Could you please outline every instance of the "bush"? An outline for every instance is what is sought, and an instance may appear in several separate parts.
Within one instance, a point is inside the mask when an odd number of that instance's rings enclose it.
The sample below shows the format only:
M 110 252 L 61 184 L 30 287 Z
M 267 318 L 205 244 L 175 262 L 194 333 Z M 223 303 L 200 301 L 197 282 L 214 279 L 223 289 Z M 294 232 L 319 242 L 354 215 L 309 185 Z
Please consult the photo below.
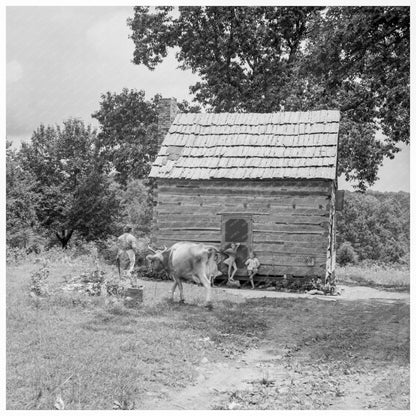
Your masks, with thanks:
M 46 243 L 46 239 L 41 235 L 36 232 L 31 227 L 27 227 L 12 231 L 8 231 L 6 239 L 7 241 L 7 245 L 14 248 L 24 249 L 28 253 L 34 252 L 34 253 L 38 254 L 43 251 Z
M 116 259 L 118 251 L 117 241 L 117 237 L 111 237 L 106 240 L 99 240 L 96 242 L 96 246 L 98 251 L 99 256 L 103 259 L 105 263 L 112 265 L 116 263 Z
M 50 294 L 48 285 L 49 271 L 47 264 L 45 263 L 40 269 L 36 271 L 31 274 L 30 292 L 37 296 L 42 296 L 40 297 L 46 296 Z
M 170 280 L 169 274 L 164 270 L 157 272 L 153 270 L 153 271 L 148 270 L 147 267 L 143 266 L 138 269 L 138 271 L 140 276 L 145 279 L 152 280 Z
M 407 254 L 401 257 L 398 262 L 401 265 L 405 266 L 410 267 L 410 253 L 407 253 Z
M 24 260 L 27 257 L 26 250 L 22 248 L 14 247 L 10 247 L 8 244 L 6 247 L 6 260 L 7 264 L 18 264 Z
M 46 260 L 52 263 L 57 262 L 68 262 L 70 257 L 71 257 L 72 253 L 69 249 L 65 250 L 59 247 L 55 246 L 44 251 L 39 257 L 42 261 Z
M 337 261 L 339 265 L 344 266 L 348 264 L 356 264 L 358 260 L 358 257 L 354 249 L 351 244 L 352 243 L 346 242 L 344 242 L 340 247 L 337 252 Z
M 84 272 L 79 275 L 72 278 L 67 282 L 63 289 L 67 291 L 75 291 L 79 292 L 84 293 L 90 296 L 101 296 L 103 292 L 102 288 L 105 284 L 106 273 L 103 270 L 95 269 L 90 271 Z
M 138 237 L 143 237 L 145 234 L 150 232 L 153 214 L 152 187 L 147 182 L 140 179 L 133 179 L 128 182 L 125 189 L 119 188 L 117 192 L 120 203 L 122 220 L 123 224 L 132 224 L 133 228 L 133 234 Z
M 382 193 L 369 191 L 364 193 L 346 191 L 344 209 L 336 213 L 337 231 L 337 241 L 341 244 L 345 241 L 351 241 L 360 261 L 370 259 L 386 263 L 398 262 L 410 252 L 410 194 L 401 192 L 397 193 L 389 192 Z
M 73 252 L 73 257 L 77 257 L 85 255 L 94 257 L 97 256 L 98 252 L 97 246 L 96 246 L 95 242 L 91 241 L 87 241 L 83 239 L 78 239 L 71 248 Z

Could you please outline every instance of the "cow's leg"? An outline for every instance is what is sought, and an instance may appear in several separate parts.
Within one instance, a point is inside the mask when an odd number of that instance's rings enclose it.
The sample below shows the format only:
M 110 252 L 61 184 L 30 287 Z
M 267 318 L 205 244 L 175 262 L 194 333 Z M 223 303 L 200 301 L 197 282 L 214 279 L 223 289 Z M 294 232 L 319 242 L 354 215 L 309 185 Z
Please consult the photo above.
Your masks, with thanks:
M 206 302 L 205 300 L 206 306 L 207 308 L 212 309 L 211 294 L 211 286 L 210 281 L 206 275 L 204 274 L 200 274 L 202 275 L 198 276 L 200 281 L 204 287 L 206 291 Z
M 171 298 L 173 302 L 174 300 L 174 296 L 176 289 L 176 288 L 178 285 L 178 283 L 176 279 L 174 279 L 174 282 L 171 293 Z
M 183 285 L 181 280 L 178 280 L 178 285 L 180 293 L 180 303 L 184 303 L 185 302 L 183 292 Z

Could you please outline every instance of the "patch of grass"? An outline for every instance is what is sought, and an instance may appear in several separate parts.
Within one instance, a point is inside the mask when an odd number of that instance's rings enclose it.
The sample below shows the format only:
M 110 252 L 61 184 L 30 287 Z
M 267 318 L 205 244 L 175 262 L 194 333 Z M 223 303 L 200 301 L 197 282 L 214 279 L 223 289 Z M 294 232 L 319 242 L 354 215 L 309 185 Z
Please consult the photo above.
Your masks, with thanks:
M 12 323 L 8 328 L 8 362 L 8 408 L 51 409 L 55 390 L 67 376 L 72 375 L 71 379 L 59 389 L 67 409 L 100 409 L 111 408 L 113 401 L 125 397 L 134 396 L 139 404 L 147 391 L 158 391 L 161 385 L 180 387 L 188 383 L 193 373 L 193 351 L 189 346 L 193 338 L 190 333 L 179 337 L 176 331 L 155 332 L 153 320 L 133 319 L 126 313 L 121 314 L 111 309 L 107 312 L 85 314 L 82 308 L 51 310 L 45 308 L 34 311 L 29 327 L 17 329 Z M 189 351 L 191 362 L 186 361 L 187 354 L 183 351 Z
M 351 301 L 347 302 L 320 302 L 315 299 L 253 299 L 247 303 L 246 308 L 253 319 L 262 318 L 263 324 L 268 326 L 267 338 L 273 341 L 276 348 L 275 353 L 280 353 L 283 347 L 289 350 L 292 355 L 299 350 L 310 350 L 315 359 L 326 359 L 332 361 L 337 361 L 347 360 L 350 367 L 363 365 L 360 360 L 378 362 L 396 360 L 399 365 L 406 365 L 409 361 L 409 337 L 410 315 L 409 305 L 398 303 L 387 304 L 380 302 Z
M 410 271 L 408 267 L 399 267 L 376 265 L 367 265 L 348 265 L 344 267 L 337 267 L 336 274 L 338 284 L 349 284 L 385 288 L 383 289 L 410 290 Z
M 195 368 L 204 356 L 214 362 L 224 348 L 233 353 L 241 350 L 248 323 L 231 326 L 227 323 L 239 317 L 246 318 L 244 311 L 235 309 L 230 316 L 220 301 L 235 298 L 226 294 L 220 295 L 213 313 L 202 307 L 204 300 L 204 289 L 193 285 L 185 285 L 186 305 L 167 301 L 172 282 L 144 282 L 144 303 L 139 309 L 128 309 L 120 302 L 107 304 L 104 297 L 90 297 L 81 293 L 63 291 L 64 276 L 72 276 L 85 270 L 80 263 L 63 265 L 58 262 L 50 262 L 50 295 L 42 299 L 29 297 L 30 274 L 41 266 L 37 263 L 8 268 L 7 275 L 7 409 L 53 409 L 56 396 L 60 393 L 67 409 L 111 409 L 115 400 L 126 408 L 132 404 L 138 409 L 148 393 L 160 392 L 161 387 L 180 388 L 191 383 L 196 374 Z M 232 339 L 225 338 L 210 342 L 200 341 L 208 336 L 214 337 L 226 330 L 236 336 Z M 94 267 L 87 260 L 84 267 Z

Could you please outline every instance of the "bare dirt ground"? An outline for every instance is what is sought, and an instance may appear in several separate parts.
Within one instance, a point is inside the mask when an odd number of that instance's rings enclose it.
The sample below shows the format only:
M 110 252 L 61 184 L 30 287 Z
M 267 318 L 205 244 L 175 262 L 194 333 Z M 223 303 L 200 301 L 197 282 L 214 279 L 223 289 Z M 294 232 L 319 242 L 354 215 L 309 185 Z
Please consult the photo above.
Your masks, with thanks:
M 216 363 L 204 362 L 197 368 L 198 374 L 196 385 L 190 386 L 179 392 L 172 392 L 164 398 L 155 400 L 150 400 L 145 404 L 145 408 L 160 410 L 174 410 L 183 409 L 190 410 L 214 408 L 227 400 L 228 392 L 249 388 L 251 382 L 261 379 L 273 364 L 276 357 L 268 352 L 266 348 L 260 348 L 247 351 L 243 356 L 235 361 Z M 281 372 L 282 382 L 285 376 L 285 371 Z
M 269 340 L 261 343 L 258 347 L 248 350 L 239 358 L 225 362 L 212 363 L 205 358 L 196 369 L 198 374 L 195 383 L 179 391 L 165 391 L 159 394 L 150 395 L 142 408 L 163 410 L 196 409 L 226 409 L 235 410 L 248 408 L 241 402 L 248 396 L 252 396 L 251 408 L 262 408 L 256 405 L 256 400 L 260 403 L 259 395 L 267 395 L 270 387 L 277 391 L 280 398 L 276 408 L 285 408 L 285 399 L 293 401 L 293 396 L 287 397 L 293 385 L 309 383 L 312 387 L 310 391 L 311 400 L 303 403 L 300 408 L 307 409 L 316 408 L 316 403 L 312 393 L 316 393 L 316 381 L 313 367 L 299 371 L 297 364 L 302 362 L 298 357 L 290 364 L 290 354 L 283 350 L 277 355 L 275 347 Z M 349 380 L 340 387 L 336 381 L 331 384 L 331 377 L 328 377 L 330 388 L 322 386 L 323 391 L 334 389 L 330 398 L 326 397 L 320 408 L 339 410 L 378 409 L 406 409 L 409 405 L 409 396 L 403 393 L 403 385 L 409 377 L 408 369 L 387 366 L 384 368 L 359 371 L 350 374 Z M 380 302 L 387 303 L 410 304 L 410 293 L 384 291 L 366 287 L 339 286 L 342 295 L 334 297 L 268 291 L 215 288 L 216 291 L 226 291 L 242 298 L 314 298 L 321 301 L 344 302 L 360 300 L 369 305 Z M 330 368 L 327 375 L 331 375 Z M 245 392 L 241 396 L 238 392 Z
M 228 289 L 217 288 L 217 290 L 225 290 L 230 293 L 248 298 L 259 298 L 263 297 L 280 298 L 316 298 L 331 301 L 348 300 L 352 301 L 357 300 L 377 300 L 389 302 L 401 301 L 408 304 L 410 303 L 410 294 L 407 292 L 400 292 L 386 291 L 364 286 L 348 286 L 338 285 L 337 288 L 342 294 L 338 296 L 324 296 L 285 292 L 242 289 Z

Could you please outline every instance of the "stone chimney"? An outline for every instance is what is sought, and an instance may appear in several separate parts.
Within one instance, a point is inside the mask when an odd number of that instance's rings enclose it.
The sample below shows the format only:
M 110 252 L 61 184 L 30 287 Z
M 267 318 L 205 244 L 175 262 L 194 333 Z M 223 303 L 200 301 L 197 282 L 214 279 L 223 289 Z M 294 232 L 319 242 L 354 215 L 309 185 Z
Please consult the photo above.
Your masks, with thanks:
M 161 98 L 158 107 L 158 123 L 159 141 L 159 145 L 162 143 L 165 137 L 179 110 L 178 109 L 177 102 L 176 98 Z

